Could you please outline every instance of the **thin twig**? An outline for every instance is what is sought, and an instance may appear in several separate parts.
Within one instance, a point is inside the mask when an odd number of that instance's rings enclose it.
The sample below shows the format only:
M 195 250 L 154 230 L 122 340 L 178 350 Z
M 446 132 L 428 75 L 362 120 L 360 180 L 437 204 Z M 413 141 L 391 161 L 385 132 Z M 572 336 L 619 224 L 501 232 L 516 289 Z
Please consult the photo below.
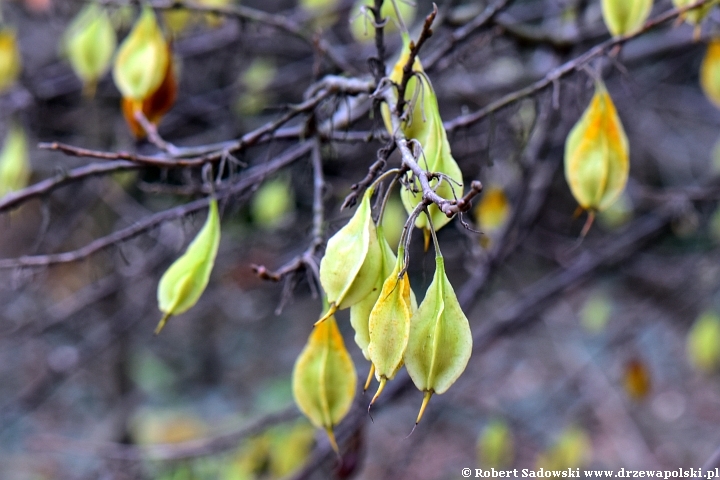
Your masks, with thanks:
M 592 48 L 583 54 L 550 71 L 541 79 L 526 87 L 506 95 L 482 108 L 476 112 L 458 117 L 444 124 L 447 131 L 453 131 L 457 129 L 469 127 L 492 113 L 496 112 L 521 99 L 536 93 L 552 85 L 560 79 L 580 69 L 596 58 L 606 54 L 614 48 L 623 44 L 630 40 L 642 35 L 648 31 L 657 27 L 689 10 L 705 5 L 714 0 L 699 0 L 694 3 L 685 7 L 671 9 L 651 19 L 639 30 L 630 34 L 612 38 Z

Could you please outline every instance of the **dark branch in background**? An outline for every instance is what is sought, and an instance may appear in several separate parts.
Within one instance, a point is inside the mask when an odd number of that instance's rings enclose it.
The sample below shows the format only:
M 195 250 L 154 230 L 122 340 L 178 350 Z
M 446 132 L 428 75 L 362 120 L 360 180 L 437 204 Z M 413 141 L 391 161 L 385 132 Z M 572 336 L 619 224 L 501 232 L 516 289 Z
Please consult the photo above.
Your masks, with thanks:
M 313 169 L 313 223 L 311 243 L 305 251 L 286 264 L 274 271 L 268 270 L 265 266 L 252 264 L 252 268 L 256 275 L 262 279 L 277 282 L 284 280 L 288 282 L 295 282 L 297 275 L 303 269 L 307 275 L 307 280 L 312 292 L 317 296 L 320 285 L 318 255 L 324 244 L 324 212 L 323 195 L 325 186 L 322 163 L 321 148 L 320 142 L 316 140 L 313 145 L 311 157 Z M 285 294 L 275 312 L 280 312 L 289 299 Z M 284 292 L 291 292 L 293 288 L 286 288 Z
M 44 255 L 24 256 L 13 259 L 0 259 L 0 269 L 49 266 L 53 264 L 73 262 L 86 258 L 95 253 L 134 237 L 165 222 L 183 217 L 208 207 L 209 198 L 203 198 L 144 218 L 130 226 L 98 239 L 77 250 L 61 253 Z M 219 186 L 216 190 L 216 198 L 221 199 L 239 195 L 250 189 L 267 176 L 289 165 L 303 156 L 312 149 L 313 141 L 307 141 L 289 149 L 282 155 L 266 164 L 260 165 L 246 171 L 240 179 L 229 186 Z
M 453 50 L 456 46 L 493 20 L 496 15 L 512 2 L 512 0 L 497 0 L 490 4 L 477 16 L 472 21 L 457 29 L 443 42 L 441 46 L 430 54 L 423 65 L 427 72 L 432 70 L 440 60 Z
M 492 102 L 476 112 L 458 117 L 445 123 L 446 130 L 451 131 L 470 126 L 491 114 L 521 99 L 536 93 L 555 83 L 562 78 L 582 68 L 594 59 L 604 55 L 615 48 L 678 16 L 687 11 L 709 3 L 714 0 L 699 0 L 691 5 L 681 8 L 671 9 L 651 19 L 637 32 L 610 39 L 592 48 L 585 53 L 548 72 L 543 78 L 526 87 L 506 95 Z
M 361 180 L 351 186 L 352 192 L 347 195 L 341 207 L 341 210 L 354 206 L 356 204 L 357 200 L 363 193 L 379 176 L 385 169 L 389 157 L 396 148 L 395 142 L 391 141 L 386 145 L 378 150 L 377 155 L 377 159 L 369 168 L 367 175 Z

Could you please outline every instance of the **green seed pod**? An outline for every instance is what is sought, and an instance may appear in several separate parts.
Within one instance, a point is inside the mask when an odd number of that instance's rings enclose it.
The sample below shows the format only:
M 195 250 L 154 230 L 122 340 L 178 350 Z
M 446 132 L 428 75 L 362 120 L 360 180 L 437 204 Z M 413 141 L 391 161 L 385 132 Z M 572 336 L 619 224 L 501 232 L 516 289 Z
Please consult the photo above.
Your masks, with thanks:
M 398 278 L 404 263 L 404 249 L 401 245 L 398 251 L 398 256 L 394 267 L 391 273 L 384 282 L 379 297 L 370 314 L 369 321 L 369 337 L 370 341 L 368 347 L 369 358 L 375 367 L 375 377 L 380 383 L 379 387 L 371 402 L 371 406 L 381 393 L 387 381 L 392 379 L 403 364 L 403 357 L 408 342 L 412 310 L 411 290 L 407 272 L 403 273 L 402 277 Z
M 418 58 L 416 58 L 413 69 L 417 74 L 408 81 L 405 98 L 412 110 L 407 120 L 402 123 L 401 128 L 406 138 L 417 140 L 422 147 L 422 155 L 419 161 L 420 166 L 430 172 L 442 173 L 453 180 L 449 182 L 444 180 L 438 185 L 438 179 L 431 180 L 431 187 L 436 187 L 435 192 L 443 198 L 451 199 L 461 196 L 463 191 L 463 182 L 462 173 L 452 155 L 446 132 L 440 116 L 437 98 L 431 83 L 425 74 Z M 406 39 L 402 53 L 389 77 L 396 84 L 402 81 L 403 69 L 409 58 L 409 39 Z M 408 213 L 412 212 L 422 198 L 419 182 L 415 184 L 416 194 L 406 189 L 401 191 L 401 198 Z M 451 220 L 434 205 L 428 207 L 434 226 L 437 231 Z M 415 225 L 425 231 L 426 245 L 429 238 L 429 226 L 427 218 L 422 215 L 417 218 Z M 393 133 L 388 105 L 382 105 L 382 112 L 386 127 L 392 136 Z
M 411 319 L 410 334 L 404 357 L 406 368 L 416 387 L 424 393 L 424 400 L 416 422 L 418 424 L 433 393 L 442 394 L 453 384 L 466 368 L 472 351 L 472 335 L 468 321 L 461 308 L 451 285 L 445 273 L 443 257 L 438 253 L 436 257 L 436 268 L 433 280 L 427 290 L 425 297 Z
M 22 127 L 13 124 L 10 129 L 5 139 L 3 147 L 0 153 L 0 198 L 11 192 L 24 188 L 27 184 L 31 173 L 26 135 Z
M 636 32 L 643 26 L 649 15 L 652 8 L 653 0 L 602 0 L 602 12 L 605 23 L 608 29 L 613 36 L 620 36 Z
M 565 175 L 573 195 L 583 209 L 592 212 L 603 210 L 610 206 L 622 193 L 626 185 L 629 172 L 629 150 L 628 141 L 614 105 L 604 85 L 598 81 L 595 93 L 590 104 L 581 118 L 568 135 L 565 147 Z
M 157 296 L 160 310 L 164 313 L 155 331 L 157 335 L 163 328 L 170 316 L 181 314 L 195 305 L 207 286 L 217 253 L 220 239 L 220 223 L 216 199 L 211 199 L 209 206 L 209 212 L 205 224 L 188 247 L 185 253 L 174 262 L 164 274 L 159 282 Z
M 323 322 L 315 326 L 306 345 L 295 363 L 292 378 L 293 395 L 299 408 L 316 427 L 325 429 L 336 453 L 338 449 L 333 432 L 333 427 L 341 421 L 350 409 L 355 395 L 357 376 L 354 365 L 340 333 L 334 316 L 330 316 Z
M 109 68 L 117 43 L 115 32 L 107 12 L 95 3 L 89 3 L 77 16 L 70 25 L 65 34 L 65 46 L 70 63 L 74 71 L 86 87 L 86 92 L 93 93 L 98 80 Z
M 169 50 L 152 8 L 146 5 L 132 30 L 121 44 L 116 57 L 113 72 L 113 77 L 116 85 L 124 98 L 139 102 L 151 96 L 161 85 L 165 77 L 168 64 L 170 60 Z
M 328 311 L 317 323 L 322 322 L 336 311 L 347 308 L 359 302 L 371 293 L 381 273 L 383 254 L 372 216 L 371 206 L 372 188 L 368 188 L 351 220 L 328 241 L 326 252 L 320 263 L 320 281 L 330 303 Z

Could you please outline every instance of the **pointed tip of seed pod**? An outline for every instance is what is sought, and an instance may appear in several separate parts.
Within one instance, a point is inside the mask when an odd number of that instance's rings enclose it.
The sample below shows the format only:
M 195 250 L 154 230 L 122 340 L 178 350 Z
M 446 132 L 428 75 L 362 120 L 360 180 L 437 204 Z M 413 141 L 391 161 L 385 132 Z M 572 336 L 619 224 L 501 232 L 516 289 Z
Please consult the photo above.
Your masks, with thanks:
M 371 408 L 384 389 L 387 381 L 386 377 L 382 376 L 379 383 L 379 386 L 375 394 L 371 400 L 368 406 L 368 414 L 373 422 L 375 422 L 374 421 L 371 414 L 370 416 L 370 412 Z
M 424 394 L 423 401 L 420 408 L 415 424 L 415 426 L 417 426 L 421 420 L 423 416 L 429 402 L 429 401 L 433 394 L 433 390 L 428 390 L 424 392 Z M 414 427 L 413 430 L 414 432 Z
M 327 312 L 318 320 L 314 323 L 314 326 L 316 326 L 323 322 L 332 316 L 337 311 L 337 307 L 335 303 L 333 303 L 335 302 L 331 303 L 329 308 Z
M 154 332 L 154 336 L 159 334 L 166 324 L 171 315 L 171 313 L 167 312 L 165 312 L 159 322 Z
M 431 237 L 431 233 L 429 229 L 425 228 L 424 230 L 423 228 L 424 244 L 424 252 L 428 252 Z
M 363 395 L 367 391 L 371 383 L 375 371 L 375 367 L 373 363 L 371 363 L 371 365 L 363 390 Z
M 413 427 L 411 431 L 404 439 L 406 439 L 410 437 L 414 432 L 417 426 L 417 424 L 416 422 L 413 426 Z
M 338 445 L 333 431 L 332 427 L 326 427 L 325 429 L 330 443 L 332 448 L 338 457 L 339 458 L 341 458 Z

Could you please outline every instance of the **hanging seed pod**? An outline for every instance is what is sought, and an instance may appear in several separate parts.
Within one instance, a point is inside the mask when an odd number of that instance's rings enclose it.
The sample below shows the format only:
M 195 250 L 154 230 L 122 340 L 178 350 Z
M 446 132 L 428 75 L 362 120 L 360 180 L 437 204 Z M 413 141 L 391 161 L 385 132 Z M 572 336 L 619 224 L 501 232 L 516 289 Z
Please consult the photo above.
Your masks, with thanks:
M 15 31 L 8 28 L 4 28 L 0 30 L 0 94 L 9 89 L 16 82 L 21 70 L 21 58 L 16 37 Z
M 708 45 L 707 50 L 702 62 L 700 70 L 700 85 L 707 98 L 716 106 L 720 109 L 720 39 L 715 38 Z
M 320 263 L 320 281 L 330 303 L 327 312 L 317 323 L 321 322 L 339 310 L 347 308 L 367 297 L 373 289 L 381 272 L 383 255 L 372 216 L 371 207 L 372 188 L 368 188 L 365 193 L 361 202 L 351 220 L 328 241 L 326 252 Z
M 124 99 L 132 100 L 137 104 L 137 108 L 141 108 L 142 101 L 148 98 L 159 88 L 166 76 L 170 57 L 167 43 L 157 22 L 153 10 L 146 5 L 131 31 L 120 46 L 115 61 L 113 72 L 113 78 Z
M 430 184 L 441 197 L 451 199 L 462 196 L 463 182 L 462 173 L 452 155 L 446 132 L 441 119 L 436 94 L 417 57 L 412 68 L 417 74 L 408 81 L 405 96 L 410 112 L 408 119 L 402 122 L 401 127 L 406 139 L 416 139 L 422 147 L 422 155 L 418 160 L 419 165 L 428 171 L 443 174 L 452 180 L 441 180 L 433 179 Z M 405 37 L 402 53 L 392 70 L 389 78 L 398 85 L 402 81 L 403 69 L 409 58 L 410 51 L 409 38 Z M 404 205 L 409 214 L 422 200 L 422 193 L 418 180 L 413 185 L 415 192 L 403 188 L 401 196 Z M 434 227 L 437 231 L 451 220 L 433 204 L 428 207 Z M 420 215 L 414 224 L 425 231 L 426 245 L 429 238 L 429 226 L 427 217 Z M 382 113 L 387 130 L 392 136 L 393 132 L 389 108 L 383 104 Z
M 595 212 L 603 210 L 610 206 L 622 193 L 627 182 L 629 171 L 629 150 L 627 138 L 611 98 L 602 82 L 597 81 L 596 90 L 590 104 L 581 118 L 568 135 L 565 146 L 565 175 L 573 195 L 583 210 L 589 211 L 591 222 Z
M 398 278 L 404 264 L 404 247 L 400 245 L 396 262 L 391 273 L 384 282 L 379 297 L 370 314 L 368 324 L 370 341 L 368 345 L 369 358 L 375 369 L 375 377 L 381 383 L 370 404 L 371 406 L 379 396 L 384 388 L 387 381 L 392 379 L 403 364 L 403 357 L 408 342 L 412 310 L 411 290 L 407 272 L 403 273 L 402 277 Z
M 514 453 L 513 436 L 510 426 L 504 421 L 498 418 L 493 420 L 484 428 L 477 441 L 477 450 L 478 464 L 484 469 L 494 468 L 498 470 L 506 469 L 513 463 Z
M 159 333 L 165 325 L 170 316 L 181 314 L 195 305 L 207 286 L 217 253 L 220 239 L 220 224 L 217 203 L 216 199 L 210 199 L 209 212 L 205 224 L 188 247 L 185 253 L 174 262 L 163 275 L 159 283 L 157 293 L 159 309 L 164 313 L 154 333 Z
M 653 4 L 653 0 L 601 0 L 603 18 L 608 29 L 613 36 L 619 36 L 637 32 L 643 26 L 649 15 Z
M 89 96 L 93 96 L 97 82 L 108 70 L 117 44 L 116 34 L 107 12 L 95 3 L 90 3 L 82 9 L 67 29 L 64 42 L 68 58 L 75 74 L 83 81 L 85 93 Z
M 27 139 L 24 130 L 19 126 L 13 124 L 10 129 L 5 139 L 4 144 L 0 153 L 0 198 L 11 192 L 19 190 L 27 186 L 31 171 L 29 161 Z
M 342 420 L 349 410 L 355 395 L 357 376 L 353 362 L 346 349 L 334 316 L 330 316 L 323 322 L 315 326 L 306 345 L 295 363 L 292 378 L 293 395 L 299 408 L 316 427 L 325 429 L 334 450 L 338 453 L 338 447 L 332 429 Z
M 472 351 L 472 335 L 468 321 L 459 304 L 454 291 L 446 275 L 443 258 L 438 250 L 436 257 L 436 268 L 433 280 L 428 288 L 425 296 L 418 309 L 412 317 L 410 325 L 410 334 L 404 357 L 405 366 L 416 387 L 425 394 L 416 424 L 420 421 L 431 396 L 435 393 L 442 394 L 453 384 L 466 368 Z
M 136 117 L 136 113 L 139 108 L 146 119 L 152 124 L 157 126 L 163 117 L 175 103 L 177 96 L 177 82 L 175 76 L 174 62 L 172 57 L 170 45 L 168 43 L 168 55 L 170 60 L 167 65 L 163 81 L 158 89 L 153 92 L 150 96 L 140 102 L 127 98 L 123 98 L 121 105 L 124 118 L 134 136 L 139 139 L 145 138 L 147 133 Z
M 712 1 L 700 7 L 689 10 L 679 16 L 680 18 L 692 25 L 698 25 L 706 17 L 709 12 L 718 2 Z M 673 5 L 677 8 L 682 8 L 688 6 L 697 2 L 697 0 L 673 0 Z
M 624 388 L 629 397 L 636 401 L 641 401 L 645 399 L 651 391 L 652 385 L 651 375 L 647 364 L 638 358 L 633 358 L 625 364 L 623 378 Z

